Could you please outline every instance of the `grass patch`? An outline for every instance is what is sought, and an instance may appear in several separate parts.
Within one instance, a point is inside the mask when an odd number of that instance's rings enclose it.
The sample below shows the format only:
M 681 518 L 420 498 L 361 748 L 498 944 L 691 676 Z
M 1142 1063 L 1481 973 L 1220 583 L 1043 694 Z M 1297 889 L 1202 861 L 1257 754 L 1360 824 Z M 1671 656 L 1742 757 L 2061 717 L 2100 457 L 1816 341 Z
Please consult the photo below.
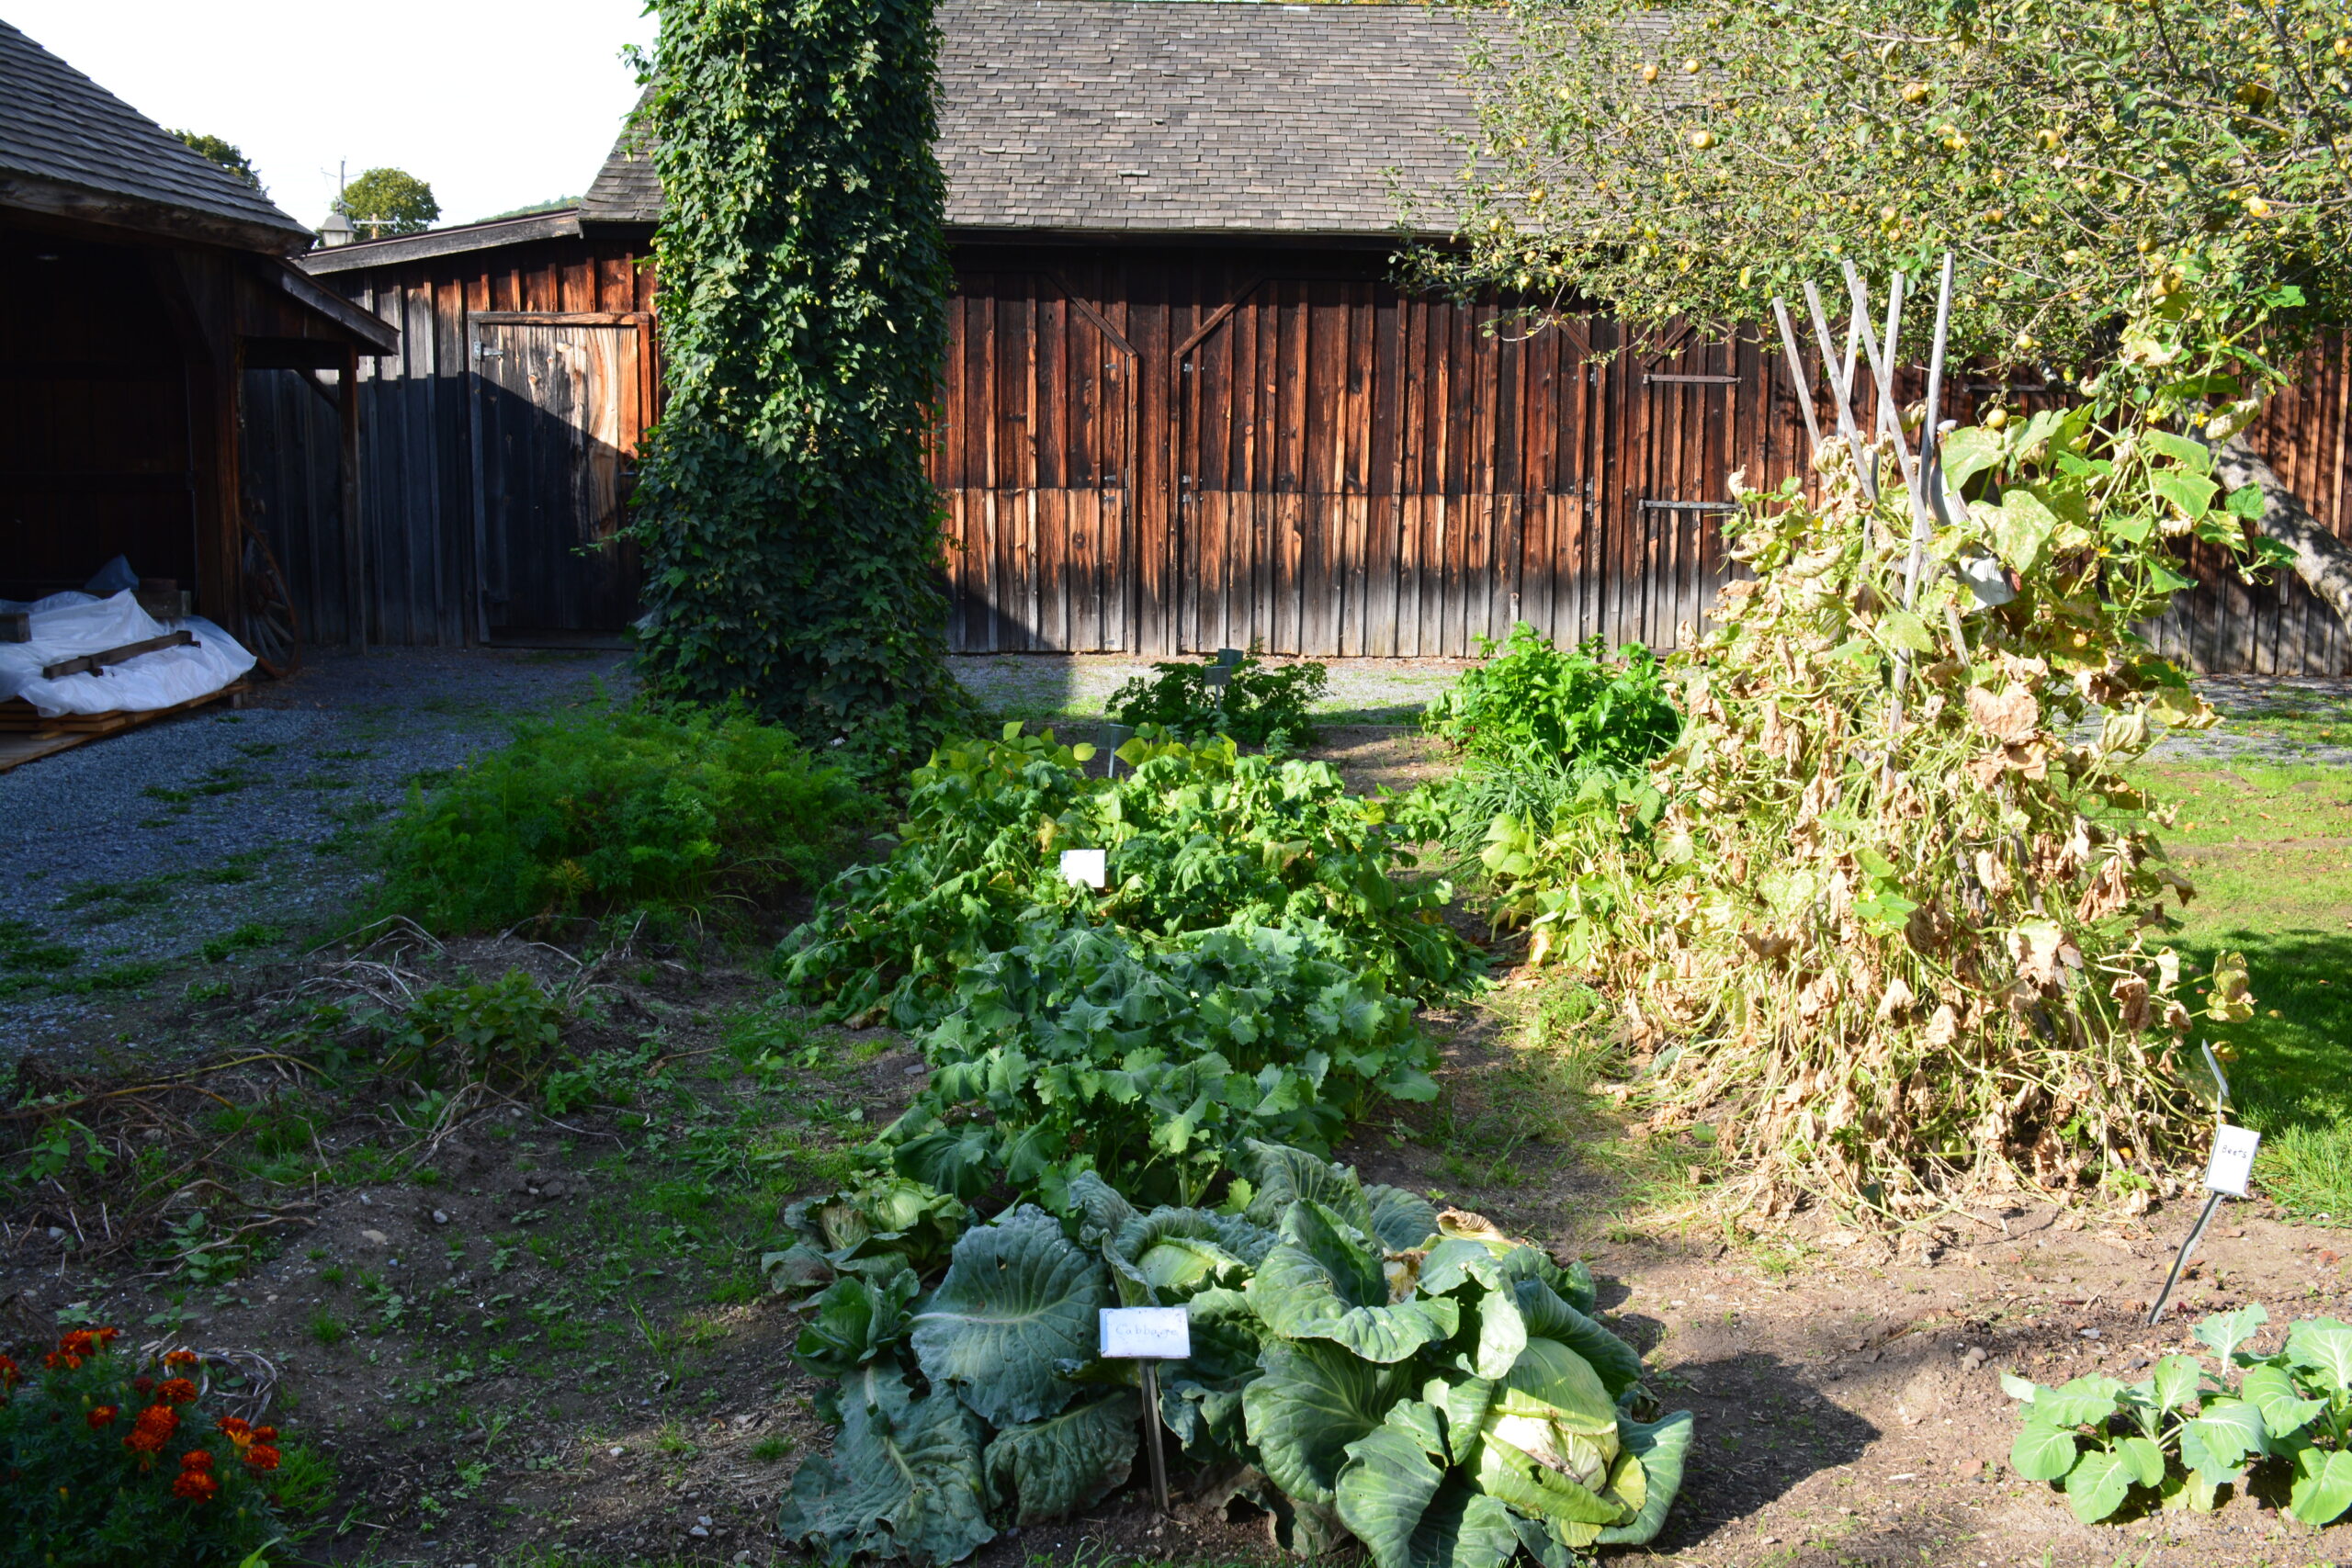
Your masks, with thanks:
M 2266 1134 L 2257 1174 L 2265 1191 L 2290 1211 L 2352 1223 L 2352 770 L 2310 765 L 2266 767 L 2187 762 L 2145 768 L 2157 794 L 2180 805 L 2180 818 L 2166 841 L 2199 889 L 2176 941 L 2200 965 L 2227 949 L 2245 952 L 2256 1004 L 2253 1018 L 2209 1032 L 2236 1051 L 2231 1084 L 2241 1119 Z

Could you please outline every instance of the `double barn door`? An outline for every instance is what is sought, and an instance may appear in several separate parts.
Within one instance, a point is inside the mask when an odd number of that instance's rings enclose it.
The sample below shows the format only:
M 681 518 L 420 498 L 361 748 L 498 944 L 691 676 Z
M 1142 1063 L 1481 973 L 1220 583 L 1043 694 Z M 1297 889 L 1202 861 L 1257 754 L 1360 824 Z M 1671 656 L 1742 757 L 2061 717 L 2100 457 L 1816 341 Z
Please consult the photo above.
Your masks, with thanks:
M 1047 270 L 966 275 L 955 316 L 934 468 L 948 502 L 952 639 L 958 650 L 1198 651 L 1230 646 L 1306 656 L 1467 656 L 1521 619 L 1555 637 L 1672 645 L 1681 626 L 1698 624 L 1724 574 L 1720 533 L 1733 468 L 1762 483 L 1796 469 L 1788 395 L 1758 343 L 1686 334 L 1644 350 L 1624 348 L 1608 319 L 1587 316 L 1525 336 L 1493 306 L 1414 299 L 1368 276 L 1196 276 L 1148 280 L 1104 267 L 1091 292 Z

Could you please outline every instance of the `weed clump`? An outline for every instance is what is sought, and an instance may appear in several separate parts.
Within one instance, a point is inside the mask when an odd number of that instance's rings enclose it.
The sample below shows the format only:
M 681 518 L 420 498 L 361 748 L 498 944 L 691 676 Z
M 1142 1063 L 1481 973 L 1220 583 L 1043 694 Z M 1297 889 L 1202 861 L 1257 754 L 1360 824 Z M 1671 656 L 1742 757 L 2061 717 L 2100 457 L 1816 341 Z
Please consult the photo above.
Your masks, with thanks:
M 513 743 L 458 770 L 429 791 L 416 786 L 385 834 L 379 914 L 400 914 L 447 932 L 496 931 L 537 919 L 646 910 L 725 923 L 824 875 L 842 859 L 865 814 L 864 798 L 844 771 L 820 763 L 788 734 L 738 711 L 684 713 L 640 706 L 519 725 Z
M 1129 727 L 1158 726 L 1175 739 L 1196 743 L 1220 734 L 1244 746 L 1296 748 L 1317 739 L 1308 711 L 1328 687 L 1328 671 L 1320 662 L 1307 661 L 1269 668 L 1251 655 L 1225 665 L 1213 658 L 1200 663 L 1165 662 L 1153 664 L 1153 675 L 1131 678 L 1114 693 L 1107 708 L 1116 723 Z

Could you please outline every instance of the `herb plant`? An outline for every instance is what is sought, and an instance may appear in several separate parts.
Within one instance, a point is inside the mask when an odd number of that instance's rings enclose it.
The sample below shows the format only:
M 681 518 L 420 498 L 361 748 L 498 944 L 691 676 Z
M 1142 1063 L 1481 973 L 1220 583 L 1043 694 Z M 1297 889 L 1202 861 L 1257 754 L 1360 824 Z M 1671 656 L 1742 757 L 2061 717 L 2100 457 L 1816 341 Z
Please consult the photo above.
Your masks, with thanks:
M 841 1561 L 858 1553 L 932 1564 L 961 1561 L 1007 1526 L 1067 1517 L 1125 1483 L 1136 1459 L 1139 1390 L 1134 1363 L 1096 1359 L 1096 1314 L 1106 1305 L 1184 1305 L 1193 1353 L 1164 1369 L 1159 1412 L 1187 1457 L 1265 1508 L 1278 1541 L 1315 1555 L 1358 1539 L 1381 1568 L 1498 1568 L 1524 1548 L 1548 1568 L 1562 1568 L 1593 1545 L 1654 1539 L 1679 1487 L 1694 1427 L 1687 1412 L 1644 1423 L 1641 1358 L 1594 1317 L 1590 1275 L 1502 1235 L 1478 1216 L 1447 1211 L 1295 1149 L 1254 1143 L 1223 1208 L 1138 1208 L 1091 1172 L 1072 1179 L 1051 1211 L 1023 1204 L 963 1233 L 935 1285 L 902 1256 L 850 1245 L 822 1255 L 836 1277 L 812 1303 L 794 1359 L 807 1371 L 834 1379 L 824 1411 L 842 1427 L 831 1456 L 804 1463 L 781 1510 L 782 1533 Z
M 1 1355 L 0 1359 L 0 1563 L 34 1568 L 116 1568 L 130 1562 L 159 1568 L 212 1568 L 236 1563 L 283 1538 L 273 1495 L 282 1457 L 276 1428 L 221 1416 L 200 1386 L 201 1364 L 194 1352 L 174 1350 L 149 1367 L 112 1349 L 119 1329 L 69 1331 L 30 1375 Z
M 1244 746 L 1297 748 L 1317 739 L 1309 709 L 1325 693 L 1329 672 L 1321 662 L 1301 661 L 1280 667 L 1267 666 L 1250 654 L 1231 666 L 1221 665 L 1213 658 L 1200 663 L 1155 662 L 1152 677 L 1134 676 L 1113 694 L 1107 708 L 1115 722 L 1128 727 L 1157 726 L 1179 739 L 1198 742 L 1221 734 Z M 1228 672 L 1222 685 L 1210 679 L 1219 669 Z
M 2171 1506 L 2210 1512 L 2228 1487 L 2243 1494 L 2262 1472 L 2289 1483 L 2289 1509 L 2307 1525 L 2324 1526 L 2352 1509 L 2352 1325 L 2329 1318 L 2291 1325 L 2279 1351 L 2264 1357 L 2241 1349 L 2268 1319 L 2258 1303 L 2203 1321 L 2194 1334 L 2216 1357 L 2214 1369 L 2191 1353 L 2166 1355 L 2140 1383 L 2127 1384 L 2103 1374 L 2078 1378 L 2054 1390 L 2004 1374 L 2003 1390 L 2020 1401 L 2023 1426 L 2013 1444 L 2010 1467 L 2021 1477 L 2060 1484 L 2077 1517 L 2088 1524 L 2114 1517 L 2135 1495 Z
M 772 902 L 786 888 L 812 883 L 838 866 L 865 815 L 866 804 L 842 771 L 818 763 L 786 730 L 759 723 L 741 709 L 697 713 L 625 707 L 518 726 L 513 744 L 481 756 L 428 791 L 413 786 L 407 807 L 388 825 L 379 908 L 447 932 L 497 931 L 537 918 L 647 910 L 723 922 Z
M 1672 746 L 1682 726 L 1662 668 L 1645 647 L 1630 643 L 1611 656 L 1598 637 L 1565 651 L 1525 623 L 1517 623 L 1505 643 L 1479 638 L 1481 663 L 1466 671 L 1426 710 L 1424 728 L 1465 757 L 1516 763 L 1565 759 L 1630 768 L 1645 763 Z

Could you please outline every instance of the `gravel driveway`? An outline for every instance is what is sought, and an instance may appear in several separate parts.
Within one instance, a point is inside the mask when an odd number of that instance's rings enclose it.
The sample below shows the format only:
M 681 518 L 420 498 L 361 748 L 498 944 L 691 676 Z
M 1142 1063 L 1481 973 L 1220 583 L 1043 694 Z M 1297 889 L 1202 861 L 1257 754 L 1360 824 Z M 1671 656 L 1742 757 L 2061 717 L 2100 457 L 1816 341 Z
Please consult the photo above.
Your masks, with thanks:
M 405 649 L 360 656 L 322 654 L 293 680 L 259 686 L 244 710 L 209 709 L 93 742 L 0 774 L 0 847 L 7 866 L 0 907 L 0 1038 L 30 1046 L 107 1039 L 119 1002 L 162 969 L 208 961 L 229 965 L 286 946 L 339 913 L 368 875 L 353 830 L 399 802 L 412 775 L 451 768 L 506 738 L 514 716 L 593 701 L 600 688 L 628 690 L 624 653 Z

